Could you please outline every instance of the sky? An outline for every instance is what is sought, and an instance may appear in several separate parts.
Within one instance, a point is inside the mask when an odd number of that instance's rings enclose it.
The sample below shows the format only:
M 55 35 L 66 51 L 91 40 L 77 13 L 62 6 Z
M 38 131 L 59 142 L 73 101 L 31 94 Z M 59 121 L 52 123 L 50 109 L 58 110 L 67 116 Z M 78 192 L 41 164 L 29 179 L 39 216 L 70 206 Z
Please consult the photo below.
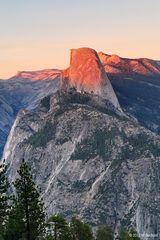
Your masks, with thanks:
M 91 47 L 98 51 L 102 51 L 109 54 L 117 54 L 123 57 L 128 57 L 132 58 L 145 57 L 160 60 L 160 0 L 26 0 L 0 0 L 0 79 L 8 78 L 14 75 L 19 71 L 28 70 L 36 70 L 52 68 L 64 69 L 69 66 L 70 49 L 82 47 Z

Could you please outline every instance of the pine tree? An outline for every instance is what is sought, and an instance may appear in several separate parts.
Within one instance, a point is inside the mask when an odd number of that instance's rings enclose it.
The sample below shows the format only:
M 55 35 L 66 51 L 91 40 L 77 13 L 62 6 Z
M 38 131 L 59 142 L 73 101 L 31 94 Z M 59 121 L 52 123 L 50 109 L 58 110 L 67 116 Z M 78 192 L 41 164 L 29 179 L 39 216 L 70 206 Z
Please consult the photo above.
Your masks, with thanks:
M 8 200 L 9 202 L 9 196 L 8 198 L 7 192 L 9 185 L 6 175 L 6 167 L 3 163 L 0 167 L 0 237 L 1 239 L 5 231 L 6 223 L 9 211 L 9 205 Z
M 121 227 L 119 233 L 119 240 L 140 240 L 140 238 L 138 236 L 137 232 L 133 229 L 129 230 L 128 232 L 125 228 Z
M 138 236 L 137 232 L 133 229 L 132 228 L 129 232 L 130 238 L 130 240 L 140 240 L 140 238 Z
M 25 222 L 23 220 L 23 216 L 24 216 L 22 211 L 21 210 L 21 209 L 17 203 L 15 199 L 13 199 L 12 206 L 10 211 L 8 220 L 6 226 L 5 240 L 17 240 L 22 239 L 23 234 L 24 232 L 25 226 Z
M 97 230 L 96 236 L 96 240 L 113 240 L 114 236 L 113 238 L 113 232 L 111 227 L 109 226 L 99 226 Z
M 40 199 L 40 197 L 39 193 L 30 173 L 30 170 L 25 161 L 23 160 L 19 170 L 18 172 L 19 176 L 16 180 L 14 184 L 16 191 L 16 201 L 15 206 L 13 209 L 13 213 L 16 217 L 15 219 L 15 223 L 14 227 L 17 228 L 15 227 L 21 226 L 22 234 L 22 239 L 31 240 L 35 240 L 39 239 L 39 236 L 42 236 L 44 232 L 45 228 L 45 215 L 43 211 L 43 205 Z
M 74 218 L 73 216 L 71 221 L 70 226 L 72 237 L 73 240 L 87 240 L 85 239 L 89 240 L 92 240 L 93 238 L 92 230 L 90 226 L 87 224 L 82 222 L 82 221 L 75 217 Z
M 50 232 L 50 236 L 54 236 L 53 237 L 52 239 L 57 240 L 71 240 L 71 235 L 69 226 L 65 219 L 60 215 L 52 215 L 54 216 L 50 217 L 49 222 L 48 220 Z
M 119 233 L 119 240 L 131 240 L 129 233 L 125 228 L 121 227 Z

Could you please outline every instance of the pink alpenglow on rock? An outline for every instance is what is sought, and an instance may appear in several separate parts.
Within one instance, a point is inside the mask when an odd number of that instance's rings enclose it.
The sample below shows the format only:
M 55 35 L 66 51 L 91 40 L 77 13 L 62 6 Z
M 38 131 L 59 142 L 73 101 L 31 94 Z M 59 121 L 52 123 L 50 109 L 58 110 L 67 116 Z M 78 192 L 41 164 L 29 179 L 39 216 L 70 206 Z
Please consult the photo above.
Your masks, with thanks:
M 60 75 L 61 71 L 56 69 L 45 69 L 47 70 L 31 71 L 23 71 L 16 73 L 18 74 L 13 77 L 14 78 L 29 79 L 35 81 L 53 80 Z
M 62 72 L 61 77 L 61 87 L 66 90 L 67 88 L 74 87 L 79 91 L 93 92 L 93 93 L 102 97 L 110 101 L 115 107 L 120 109 L 120 106 L 118 102 L 117 98 L 110 82 L 107 76 L 104 68 L 102 64 L 96 51 L 92 49 L 88 48 L 81 48 L 77 49 L 72 49 L 71 51 L 70 62 L 70 67 Z
M 107 74 L 115 75 L 120 74 L 125 75 L 130 74 L 128 75 L 134 74 L 138 74 L 146 76 L 159 75 L 160 75 L 160 66 L 158 63 L 158 61 L 154 61 L 150 59 L 144 58 L 136 59 L 122 58 L 117 55 L 109 55 L 102 52 L 101 51 L 98 55 L 102 63 Z

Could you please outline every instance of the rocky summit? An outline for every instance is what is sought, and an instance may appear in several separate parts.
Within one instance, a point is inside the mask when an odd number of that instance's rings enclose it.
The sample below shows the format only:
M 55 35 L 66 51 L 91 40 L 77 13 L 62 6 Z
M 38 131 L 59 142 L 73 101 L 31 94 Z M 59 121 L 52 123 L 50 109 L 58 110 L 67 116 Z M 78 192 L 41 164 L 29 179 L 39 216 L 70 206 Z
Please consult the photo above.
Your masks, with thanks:
M 100 60 L 96 51 L 92 49 L 88 48 L 80 48 L 78 49 L 72 49 L 71 51 L 70 62 L 70 67 L 66 70 L 62 72 L 62 76 L 61 85 L 62 89 L 67 89 L 70 87 L 75 87 L 78 91 L 82 91 L 91 92 L 109 100 L 114 106 L 120 109 L 120 106 L 111 84 L 108 78 L 104 68 Z

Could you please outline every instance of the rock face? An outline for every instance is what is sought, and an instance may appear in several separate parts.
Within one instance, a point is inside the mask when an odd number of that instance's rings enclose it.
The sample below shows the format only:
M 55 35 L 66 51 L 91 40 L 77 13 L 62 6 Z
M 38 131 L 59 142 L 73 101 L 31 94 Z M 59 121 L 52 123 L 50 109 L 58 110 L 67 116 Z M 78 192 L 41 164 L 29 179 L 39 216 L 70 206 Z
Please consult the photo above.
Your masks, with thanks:
M 59 84 L 59 80 L 58 76 L 60 75 L 60 71 L 56 70 L 43 70 L 45 71 L 27 72 L 20 72 L 15 76 L 8 80 L 0 80 L 0 158 L 10 130 L 13 123 L 19 110 L 25 108 L 33 109 L 40 101 L 43 98 L 49 94 L 53 93 L 53 92 L 57 91 Z
M 121 58 L 116 55 L 108 55 L 101 52 L 99 56 L 112 84 L 114 90 L 118 98 L 120 104 L 122 108 L 133 116 L 137 118 L 140 123 L 147 128 L 160 135 L 160 117 L 159 119 L 160 113 L 159 103 L 160 101 L 160 66 L 159 61 L 148 59 L 143 58 L 137 59 L 131 59 Z
M 33 111 L 21 111 L 18 115 L 16 120 L 13 126 L 4 151 L 4 157 L 9 165 L 9 178 L 11 182 L 15 179 L 17 170 L 19 167 L 23 158 L 27 161 L 31 168 L 32 173 L 36 183 L 40 185 L 47 212 L 50 215 L 54 213 L 62 213 L 68 217 L 76 214 L 94 226 L 101 224 L 111 224 L 115 231 L 120 223 L 126 226 L 135 226 L 142 239 L 146 240 L 145 234 L 155 234 L 160 231 L 159 205 L 160 191 L 160 139 L 148 131 L 144 129 L 127 117 L 125 117 L 116 112 L 112 105 L 107 105 L 100 103 L 98 98 L 88 93 L 81 94 L 77 92 L 71 94 L 58 92 L 42 100 L 40 105 Z
M 0 107 L 1 111 L 0 120 L 0 141 L 4 144 L 7 135 L 18 111 L 23 108 L 27 108 L 19 112 L 10 132 L 3 155 L 9 165 L 8 175 L 11 182 L 15 179 L 17 170 L 24 158 L 30 166 L 34 178 L 37 184 L 41 186 L 42 194 L 48 214 L 62 213 L 69 217 L 73 215 L 78 215 L 93 225 L 104 224 L 111 224 L 116 232 L 119 225 L 134 226 L 143 240 L 148 240 L 147 235 L 152 234 L 158 240 L 156 236 L 160 231 L 160 209 L 159 205 L 160 193 L 160 138 L 149 131 L 141 127 L 132 119 L 121 113 L 118 101 L 104 70 L 108 73 L 123 109 L 137 117 L 140 122 L 157 133 L 159 128 L 159 108 L 160 94 L 159 73 L 152 67 L 160 67 L 159 61 L 155 63 L 144 59 L 132 61 L 123 59 L 116 55 L 110 56 L 105 54 L 98 54 L 105 68 L 101 64 L 97 54 L 94 50 L 85 48 L 71 51 L 71 66 L 61 74 L 61 86 L 64 91 L 74 86 L 79 92 L 57 91 L 61 73 L 41 72 L 22 72 L 8 81 L 0 81 Z
M 143 75 L 127 75 L 129 76 L 116 74 L 112 75 L 112 73 L 109 77 L 111 81 L 113 87 L 116 93 L 121 106 L 123 110 L 135 117 L 139 122 L 139 123 L 157 134 L 160 134 L 160 110 L 159 106 L 160 100 L 160 76 L 157 75 L 148 77 Z
M 109 100 L 115 107 L 120 109 L 120 105 L 119 104 L 116 96 L 110 82 L 108 78 L 101 62 L 95 50 L 88 48 L 81 48 L 77 49 L 71 50 L 70 65 L 70 67 L 62 73 L 62 80 L 61 84 L 62 89 L 66 90 L 70 87 L 74 87 L 79 91 L 93 92 L 93 93 L 98 95 L 104 98 Z
M 133 74 L 138 74 L 146 76 L 160 75 L 160 68 L 159 61 L 155 61 L 150 59 L 144 58 L 136 59 L 122 58 L 117 55 L 109 55 L 102 52 L 101 51 L 98 55 L 104 67 L 107 74 Z
M 26 71 L 18 72 L 17 75 L 12 78 L 16 79 L 14 78 L 23 79 L 28 79 L 34 81 L 54 80 L 56 77 L 60 75 L 61 71 L 56 69 L 45 69 L 47 70 L 31 71 Z
M 158 134 L 160 133 L 159 119 L 160 111 L 159 105 L 160 99 L 160 77 L 159 72 L 160 66 L 160 62 L 147 59 L 143 59 L 153 65 L 152 68 L 156 67 L 155 71 L 148 71 L 146 67 L 145 71 L 139 66 L 142 66 L 142 59 L 137 60 L 121 58 L 116 55 L 109 55 L 102 53 L 98 53 L 99 57 L 108 75 L 123 110 L 126 111 L 138 119 L 139 122 L 154 132 Z M 9 80 L 0 80 L 0 156 L 1 156 L 5 142 L 18 111 L 23 108 L 32 108 L 45 96 L 57 90 L 59 83 L 58 77 L 59 78 L 61 71 L 52 69 L 51 70 L 33 71 L 26 71 L 20 72 Z M 69 72 L 69 68 L 62 72 L 62 78 L 68 80 Z M 139 68 L 131 67 L 130 62 L 133 62 L 134 60 Z
M 3 148 L 6 142 L 7 138 L 8 135 L 11 127 L 15 118 L 15 111 L 16 101 L 13 100 L 11 105 L 11 103 L 10 100 L 6 97 L 2 95 L 0 97 L 0 158 L 3 151 Z

